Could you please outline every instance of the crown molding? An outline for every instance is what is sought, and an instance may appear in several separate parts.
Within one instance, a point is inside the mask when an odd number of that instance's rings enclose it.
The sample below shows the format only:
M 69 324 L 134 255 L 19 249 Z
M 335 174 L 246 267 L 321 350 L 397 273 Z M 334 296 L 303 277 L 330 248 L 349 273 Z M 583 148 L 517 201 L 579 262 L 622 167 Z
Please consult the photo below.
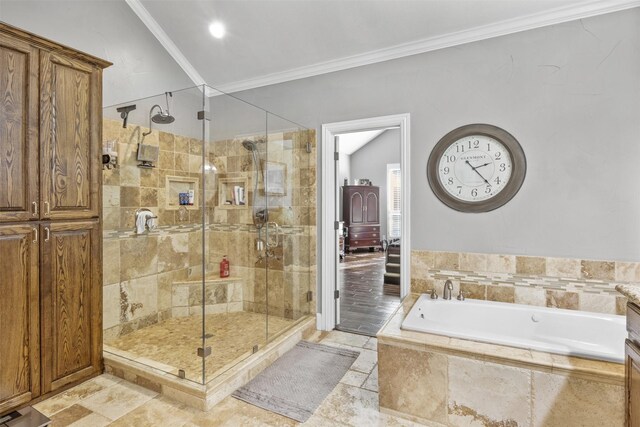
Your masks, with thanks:
M 546 11 L 494 23 L 465 30 L 397 45 L 386 48 L 297 68 L 240 81 L 217 85 L 214 90 L 207 86 L 206 91 L 209 96 L 237 92 L 348 69 L 377 63 L 465 44 L 584 18 L 640 7 L 640 0 L 596 0 L 579 4 L 556 8 Z M 138 0 L 125 0 L 126 2 L 196 85 L 207 84 L 202 77 Z
M 156 38 L 165 49 L 192 81 L 197 86 L 201 86 L 206 85 L 206 81 L 189 61 L 157 22 L 139 0 L 124 0 L 127 4 Z M 204 87 L 208 97 L 212 95 L 212 91 L 207 87 Z

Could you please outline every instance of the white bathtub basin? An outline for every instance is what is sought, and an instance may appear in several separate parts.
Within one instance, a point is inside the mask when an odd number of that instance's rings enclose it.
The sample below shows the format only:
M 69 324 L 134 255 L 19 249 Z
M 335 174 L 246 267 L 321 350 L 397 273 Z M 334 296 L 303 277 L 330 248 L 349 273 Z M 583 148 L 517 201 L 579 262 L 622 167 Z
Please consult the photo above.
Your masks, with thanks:
M 422 294 L 402 323 L 402 329 L 509 346 L 553 353 L 622 363 L 624 359 L 624 343 L 627 336 L 625 316 L 612 315 L 579 311 L 468 299 L 464 301 L 438 299 L 433 301 L 429 295 Z

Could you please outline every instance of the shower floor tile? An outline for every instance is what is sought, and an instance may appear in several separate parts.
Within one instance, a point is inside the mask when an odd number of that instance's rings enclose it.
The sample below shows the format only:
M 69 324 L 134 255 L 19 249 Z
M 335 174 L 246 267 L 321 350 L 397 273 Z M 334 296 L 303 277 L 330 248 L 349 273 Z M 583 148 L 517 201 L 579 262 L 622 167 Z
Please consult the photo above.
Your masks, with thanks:
M 202 336 L 203 316 L 191 316 L 179 318 L 172 318 L 154 325 L 144 328 L 105 343 L 105 350 L 176 375 L 180 369 L 184 370 L 186 379 L 201 383 L 203 378 L 202 358 L 197 355 L 197 349 L 203 345 Z M 212 314 L 206 315 L 205 335 L 207 336 L 205 346 L 211 348 L 211 354 L 205 359 L 206 381 L 213 378 L 251 354 L 254 345 L 262 346 L 266 344 L 267 319 L 270 339 L 287 329 L 297 321 L 278 317 L 249 312 L 232 312 L 234 313 Z

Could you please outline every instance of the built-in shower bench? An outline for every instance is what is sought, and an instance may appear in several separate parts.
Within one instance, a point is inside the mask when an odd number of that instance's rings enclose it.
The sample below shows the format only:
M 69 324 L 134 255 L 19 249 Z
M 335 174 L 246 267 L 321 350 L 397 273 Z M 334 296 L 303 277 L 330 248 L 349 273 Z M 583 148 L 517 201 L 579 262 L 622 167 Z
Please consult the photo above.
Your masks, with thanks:
M 204 294 L 203 291 L 203 279 L 195 279 L 186 281 L 174 282 L 172 286 L 172 317 L 184 317 L 192 315 L 203 315 L 203 308 L 206 314 L 215 314 L 233 312 L 238 312 L 243 310 L 243 278 L 234 276 L 223 278 L 216 277 L 210 278 L 206 278 L 204 282 Z

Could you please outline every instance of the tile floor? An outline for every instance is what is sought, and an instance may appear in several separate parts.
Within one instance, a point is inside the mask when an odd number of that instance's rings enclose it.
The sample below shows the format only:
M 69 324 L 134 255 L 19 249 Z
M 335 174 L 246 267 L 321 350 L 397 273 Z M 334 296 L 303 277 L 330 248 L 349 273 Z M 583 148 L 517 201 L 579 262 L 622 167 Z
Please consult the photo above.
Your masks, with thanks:
M 385 252 L 357 252 L 346 255 L 344 261 L 339 264 L 340 314 L 340 323 L 337 328 L 342 331 L 374 336 L 391 314 L 396 310 L 400 303 L 400 296 L 388 295 L 384 294 L 383 289 L 385 266 Z
M 196 349 L 202 346 L 202 316 L 195 316 L 172 318 L 144 328 L 105 343 L 105 350 L 133 360 L 142 361 L 164 371 L 177 375 L 179 369 L 183 369 L 187 379 L 200 383 L 203 381 L 203 372 L 202 359 L 196 355 Z M 268 324 L 266 315 L 248 312 L 233 312 L 219 314 L 207 314 L 205 330 L 207 337 L 205 346 L 212 347 L 212 353 L 206 360 L 206 381 L 216 377 L 220 373 L 252 354 L 253 345 L 264 346 L 268 327 L 270 339 L 294 324 L 294 320 L 269 315 Z
M 177 427 L 212 426 L 296 426 L 297 422 L 251 405 L 231 397 L 225 399 L 208 412 L 202 412 L 173 401 L 148 390 L 110 375 L 104 374 L 36 405 L 37 409 L 52 419 L 52 427 L 74 426 L 96 427 L 107 426 L 173 426 Z M 378 412 L 377 357 L 377 339 L 336 331 L 326 334 L 319 335 L 312 341 L 359 351 L 360 355 L 339 383 L 304 425 L 309 426 L 414 426 L 419 425 L 402 419 Z

